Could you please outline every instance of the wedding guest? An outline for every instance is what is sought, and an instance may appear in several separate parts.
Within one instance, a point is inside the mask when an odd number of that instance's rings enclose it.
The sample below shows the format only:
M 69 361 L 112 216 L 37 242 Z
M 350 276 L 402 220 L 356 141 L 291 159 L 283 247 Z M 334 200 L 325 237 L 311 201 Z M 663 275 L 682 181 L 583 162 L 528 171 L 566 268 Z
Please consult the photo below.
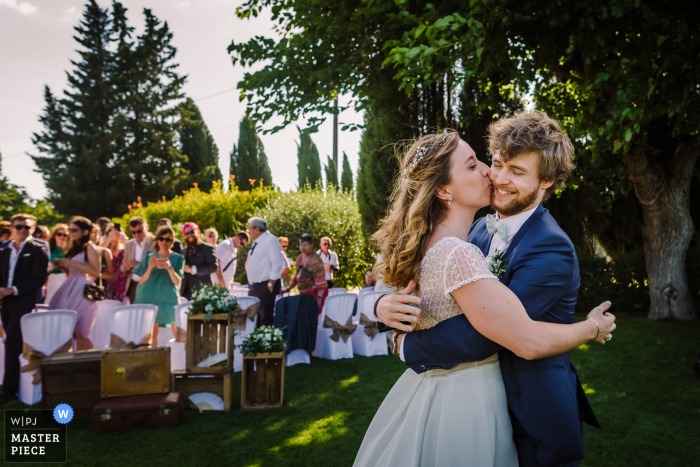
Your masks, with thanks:
M 39 240 L 48 241 L 49 235 L 50 237 L 50 232 L 48 228 L 46 226 L 40 225 L 36 227 L 32 235 L 34 239 Z
M 73 337 L 76 341 L 77 350 L 84 350 L 92 348 L 92 344 L 88 337 L 94 318 L 96 303 L 84 297 L 83 293 L 85 285 L 94 285 L 94 278 L 101 275 L 100 255 L 96 247 L 90 240 L 93 226 L 90 220 L 78 216 L 71 218 L 69 225 L 69 237 L 64 258 L 58 258 L 53 261 L 53 266 L 69 270 L 68 278 L 64 283 L 55 293 L 49 303 L 49 310 L 59 309 L 76 311 L 78 314 Z
M 246 267 L 248 281 L 251 285 L 248 296 L 256 296 L 260 301 L 258 325 L 272 325 L 274 318 L 274 308 L 276 295 L 280 293 L 281 287 L 281 272 L 283 268 L 282 257 L 280 253 L 280 244 L 276 237 L 269 232 L 267 221 L 259 217 L 254 217 L 248 220 L 248 228 L 253 244 L 248 253 Z
M 66 246 L 68 235 L 68 225 L 64 224 L 56 224 L 51 231 L 49 238 L 49 249 L 50 253 L 49 266 L 49 274 L 46 287 L 46 294 L 45 303 L 48 304 L 55 293 L 63 284 L 67 278 L 67 271 L 53 266 L 54 260 L 63 258 L 65 252 L 64 247 Z
M 177 238 L 175 237 L 173 241 L 172 250 L 176 253 L 181 253 L 183 249 L 183 245 L 181 241 Z M 157 227 L 162 227 L 160 226 L 166 225 L 172 228 L 172 223 L 170 219 L 168 218 L 161 218 L 158 222 Z
M 200 236 L 199 226 L 192 222 L 188 222 L 183 227 L 182 233 L 185 238 L 186 247 L 181 254 L 185 257 L 184 276 L 181 286 L 181 295 L 191 301 L 193 293 L 203 287 L 212 285 L 211 279 L 210 275 L 217 271 L 217 258 L 215 248 L 207 243 L 203 243 Z
M 109 249 L 112 255 L 113 278 L 105 284 L 106 298 L 122 302 L 126 294 L 126 286 L 130 273 L 121 271 L 121 266 L 125 257 L 125 244 L 123 234 L 120 228 L 113 224 L 107 227 L 107 234 L 105 238 L 104 246 Z
M 100 236 L 99 242 L 92 242 L 96 245 L 101 245 L 105 239 L 109 225 L 111 225 L 111 220 L 106 217 L 101 217 L 93 224 L 99 228 Z
M 145 220 L 140 216 L 135 216 L 130 219 L 128 226 L 133 239 L 127 242 L 125 249 L 125 258 L 121 265 L 122 272 L 129 272 L 139 265 L 144 256 L 154 250 L 153 236 L 148 231 L 148 225 Z M 131 273 L 127 280 L 126 291 L 126 295 L 131 303 L 134 303 L 136 290 L 141 278 L 137 274 Z
M 220 242 L 216 249 L 216 253 L 219 260 L 225 286 L 230 289 L 232 288 L 237 265 L 237 260 L 238 250 L 243 247 L 245 247 L 250 240 L 250 235 L 246 232 L 242 231 L 233 237 Z
M 171 246 L 175 237 L 174 230 L 169 226 L 165 225 L 158 228 L 155 237 L 155 251 L 146 254 L 139 265 L 132 272 L 140 276 L 140 282 L 136 292 L 135 304 L 150 304 L 158 306 L 158 310 L 152 334 L 151 347 L 156 347 L 159 327 L 172 324 L 175 320 L 174 309 L 179 303 L 180 296 L 178 290 L 183 277 L 184 259 L 182 255 L 172 251 Z
M 323 262 L 325 274 L 325 278 L 329 289 L 333 288 L 334 271 L 335 272 L 339 271 L 339 264 L 338 255 L 330 249 L 332 243 L 330 237 L 322 237 L 320 244 L 321 248 L 317 251 L 317 253 Z
M 5 343 L 5 353 L 3 389 L 0 405 L 16 398 L 19 387 L 19 376 L 20 372 L 19 357 L 22 352 L 22 334 L 20 324 L 21 317 L 31 312 L 36 303 L 37 292 L 43 285 L 48 273 L 48 265 L 49 257 L 44 245 L 31 238 L 30 233 L 36 221 L 34 216 L 26 214 L 15 214 L 10 220 L 13 240 L 7 247 L 0 251 L 0 312 L 6 338 Z
M 217 268 L 216 272 L 211 274 L 211 281 L 219 287 L 224 287 L 226 286 L 224 278 L 222 274 L 220 261 L 217 254 Z M 216 249 L 218 241 L 218 233 L 215 228 L 211 227 L 205 231 L 205 241 Z
M 328 293 L 328 285 L 322 260 L 313 248 L 314 244 L 314 239 L 310 234 L 305 234 L 300 237 L 300 249 L 301 253 L 295 262 L 296 272 L 288 288 L 282 290 L 282 293 L 287 293 L 296 286 L 298 286 L 299 293 L 313 296 L 317 299 L 320 315 Z
M 368 267 L 366 271 L 365 278 L 364 277 L 365 285 L 363 286 L 363 290 L 371 287 L 375 286 L 375 280 L 372 272 L 374 267 Z M 359 294 L 357 299 L 356 299 L 353 307 L 353 311 L 352 316 L 356 316 L 359 298 Z
M 11 225 L 9 221 L 0 221 L 0 249 L 2 244 L 10 240 L 11 234 Z
M 98 225 L 93 225 L 91 240 L 98 252 L 100 258 L 101 270 L 102 274 L 101 281 L 103 286 L 105 285 L 105 281 L 110 281 L 113 277 L 113 259 L 111 251 L 108 248 L 101 246 L 102 242 L 101 230 Z M 111 225 L 111 223 L 104 227 L 107 228 Z
M 283 288 L 288 287 L 289 283 L 289 274 L 291 270 L 291 266 L 295 263 L 288 257 L 287 253 L 289 242 L 288 238 L 283 236 L 279 236 L 278 240 L 280 244 L 283 261 L 283 268 L 281 274 L 281 283 Z

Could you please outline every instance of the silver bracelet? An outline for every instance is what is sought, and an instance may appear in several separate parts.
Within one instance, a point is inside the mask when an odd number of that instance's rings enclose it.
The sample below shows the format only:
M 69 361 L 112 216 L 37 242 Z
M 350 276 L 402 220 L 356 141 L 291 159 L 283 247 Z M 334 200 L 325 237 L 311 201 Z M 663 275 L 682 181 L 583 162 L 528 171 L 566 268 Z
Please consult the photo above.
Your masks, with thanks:
M 597 332 L 597 333 L 593 340 L 597 339 L 597 338 L 599 335 L 600 329 L 598 324 L 596 320 L 592 318 L 588 317 L 585 319 L 590 320 L 592 320 L 596 325 L 598 329 Z

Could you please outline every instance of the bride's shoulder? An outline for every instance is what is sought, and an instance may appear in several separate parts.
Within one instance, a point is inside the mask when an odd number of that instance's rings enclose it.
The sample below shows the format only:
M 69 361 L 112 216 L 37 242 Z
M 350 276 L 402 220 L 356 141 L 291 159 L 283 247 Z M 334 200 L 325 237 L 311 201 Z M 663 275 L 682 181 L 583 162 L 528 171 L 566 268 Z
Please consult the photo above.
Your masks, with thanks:
M 473 255 L 483 258 L 483 254 L 477 246 L 454 236 L 449 236 L 441 239 L 430 248 L 445 258 L 459 252 L 464 254 Z

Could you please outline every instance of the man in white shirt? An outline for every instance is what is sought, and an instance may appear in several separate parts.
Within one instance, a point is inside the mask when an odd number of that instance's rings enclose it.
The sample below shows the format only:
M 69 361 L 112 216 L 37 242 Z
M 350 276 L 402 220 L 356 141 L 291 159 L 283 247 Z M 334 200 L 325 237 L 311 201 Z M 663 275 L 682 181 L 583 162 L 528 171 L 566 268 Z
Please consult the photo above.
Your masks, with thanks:
M 326 281 L 329 289 L 333 288 L 334 271 L 335 272 L 339 271 L 339 264 L 338 255 L 330 249 L 332 243 L 330 237 L 322 237 L 320 244 L 321 248 L 317 252 L 322 261 L 323 261 Z
M 153 251 L 155 245 L 153 241 L 154 239 L 153 235 L 148 232 L 148 223 L 140 216 L 135 216 L 129 220 L 128 227 L 132 235 L 133 239 L 127 242 L 125 249 L 125 256 L 121 266 L 122 272 L 127 272 L 139 265 L 144 256 Z M 134 303 L 136 293 L 136 289 L 140 281 L 140 276 L 134 274 L 130 274 L 127 280 L 126 289 L 126 295 L 129 299 L 130 303 Z
M 246 267 L 248 281 L 251 285 L 248 295 L 258 297 L 261 302 L 259 314 L 258 325 L 272 325 L 275 301 L 275 297 L 281 291 L 281 273 L 284 267 L 278 239 L 269 232 L 267 221 L 258 217 L 254 217 L 248 220 L 248 227 L 251 239 L 254 243 L 248 253 Z
M 219 243 L 216 248 L 216 253 L 220 266 L 225 286 L 230 290 L 234 281 L 234 277 L 237 266 L 237 260 L 238 248 L 245 247 L 250 240 L 250 237 L 248 233 L 242 231 L 233 237 L 225 240 Z

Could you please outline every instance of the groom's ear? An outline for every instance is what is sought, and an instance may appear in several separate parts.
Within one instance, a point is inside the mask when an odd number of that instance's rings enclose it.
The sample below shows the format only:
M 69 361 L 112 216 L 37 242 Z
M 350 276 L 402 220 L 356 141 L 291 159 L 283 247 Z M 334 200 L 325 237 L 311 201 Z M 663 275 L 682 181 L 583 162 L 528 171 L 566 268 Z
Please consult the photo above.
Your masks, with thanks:
M 549 188 L 554 184 L 555 180 L 553 179 L 551 180 L 549 180 L 541 182 L 541 189 L 547 190 Z

